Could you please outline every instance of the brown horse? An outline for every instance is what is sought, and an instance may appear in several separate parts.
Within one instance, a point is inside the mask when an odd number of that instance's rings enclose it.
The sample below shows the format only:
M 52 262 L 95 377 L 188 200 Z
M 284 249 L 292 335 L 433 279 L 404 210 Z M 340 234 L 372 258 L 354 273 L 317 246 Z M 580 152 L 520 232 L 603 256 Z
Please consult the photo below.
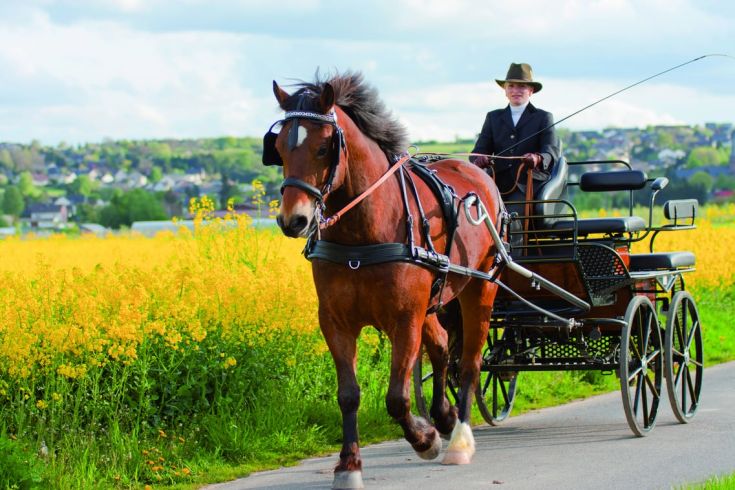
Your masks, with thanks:
M 468 464 L 474 452 L 474 441 L 469 423 L 471 407 L 497 286 L 493 283 L 449 272 L 444 287 L 432 297 L 432 287 L 438 272 L 405 259 L 362 266 L 359 261 L 312 260 L 313 276 L 318 296 L 320 326 L 334 360 L 338 381 L 338 400 L 343 419 L 343 445 L 335 471 L 334 488 L 362 488 L 357 422 L 360 392 L 356 376 L 356 342 L 362 328 L 371 325 L 383 332 L 392 342 L 391 372 L 386 401 L 388 413 L 400 424 L 409 443 L 423 459 L 437 458 L 442 446 L 438 431 L 452 434 L 443 464 Z M 264 141 L 264 151 L 283 165 L 284 180 L 278 225 L 288 237 L 317 236 L 321 241 L 352 247 L 377 244 L 407 244 L 411 235 L 422 237 L 415 245 L 425 248 L 431 240 L 436 251 L 443 254 L 448 244 L 447 226 L 436 197 L 423 181 L 415 178 L 418 197 L 402 198 L 401 169 L 383 182 L 338 221 L 327 225 L 324 216 L 331 216 L 380 179 L 395 165 L 390 157 L 403 153 L 407 145 L 405 129 L 393 118 L 360 73 L 348 73 L 312 83 L 301 83 L 291 96 L 273 81 L 274 94 L 286 115 L 277 136 L 270 131 Z M 430 166 L 437 176 L 454 190 L 456 208 L 462 197 L 474 191 L 493 217 L 499 215 L 500 197 L 492 180 L 481 169 L 460 160 L 444 160 Z M 443 303 L 458 297 L 462 312 L 461 394 L 457 409 L 444 397 L 448 356 L 447 333 L 434 314 L 427 314 L 427 308 L 440 299 Z M 469 224 L 461 212 L 450 255 L 451 262 L 487 272 L 492 268 L 496 248 L 488 229 Z M 433 426 L 410 412 L 410 375 L 423 341 L 434 369 Z M 428 236 L 421 232 L 419 201 L 428 221 Z M 408 206 L 412 219 L 403 209 Z

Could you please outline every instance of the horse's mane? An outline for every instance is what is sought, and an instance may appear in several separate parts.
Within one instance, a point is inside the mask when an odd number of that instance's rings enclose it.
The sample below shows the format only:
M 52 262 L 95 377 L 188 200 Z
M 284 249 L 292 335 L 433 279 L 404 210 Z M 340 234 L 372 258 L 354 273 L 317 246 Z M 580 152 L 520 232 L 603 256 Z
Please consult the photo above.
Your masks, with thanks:
M 299 88 L 282 105 L 283 111 L 296 110 L 301 101 L 301 110 L 319 111 L 319 99 L 326 82 L 333 87 L 335 94 L 335 102 L 355 123 L 365 135 L 375 141 L 384 152 L 391 155 L 400 154 L 406 151 L 409 142 L 407 130 L 387 108 L 379 97 L 377 90 L 365 82 L 362 73 L 349 71 L 343 74 L 336 74 L 323 80 L 317 70 L 314 83 L 300 82 L 294 85 Z

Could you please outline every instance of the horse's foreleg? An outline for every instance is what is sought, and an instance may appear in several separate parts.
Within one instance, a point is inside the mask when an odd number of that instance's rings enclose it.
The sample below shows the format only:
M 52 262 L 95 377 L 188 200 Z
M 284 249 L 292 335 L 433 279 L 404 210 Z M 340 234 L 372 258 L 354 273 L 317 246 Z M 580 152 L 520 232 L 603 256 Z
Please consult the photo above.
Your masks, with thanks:
M 418 355 L 421 341 L 421 330 L 419 325 L 409 324 L 396 329 L 397 334 L 392 335 L 392 360 L 390 382 L 386 402 L 388 412 L 399 424 L 402 428 L 406 439 L 421 458 L 426 459 L 433 459 L 437 457 L 441 449 L 442 444 L 438 431 L 423 418 L 414 416 L 410 411 L 410 377 L 412 369 Z
M 472 402 L 479 378 L 482 350 L 486 342 L 492 308 L 497 286 L 488 282 L 473 280 L 465 289 L 460 297 L 463 320 L 463 343 L 460 364 L 460 394 L 458 404 L 459 420 L 453 431 L 443 464 L 469 464 L 475 451 L 475 443 L 470 424 Z
M 356 348 L 356 335 L 344 332 L 336 328 L 331 328 L 322 321 L 322 331 L 332 354 L 337 373 L 338 387 L 338 401 L 342 415 L 343 431 L 343 443 L 338 464 L 334 469 L 333 489 L 344 489 L 363 488 L 362 476 L 362 462 L 360 456 L 357 416 L 360 400 L 360 391 L 355 374 L 357 357 Z
M 443 434 L 450 434 L 455 425 L 457 418 L 457 409 L 451 405 L 446 396 L 447 368 L 449 360 L 448 333 L 439 322 L 436 315 L 432 314 L 427 316 L 423 326 L 422 341 L 432 365 L 433 377 L 432 375 L 433 389 L 432 404 L 430 411 L 435 427 Z

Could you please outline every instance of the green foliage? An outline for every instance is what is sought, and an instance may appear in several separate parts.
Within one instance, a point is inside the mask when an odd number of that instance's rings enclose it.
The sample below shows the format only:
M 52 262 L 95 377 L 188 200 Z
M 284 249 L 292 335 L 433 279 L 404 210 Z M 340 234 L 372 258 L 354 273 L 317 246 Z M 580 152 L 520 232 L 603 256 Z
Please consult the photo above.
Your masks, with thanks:
M 689 184 L 695 187 L 700 187 L 704 189 L 708 193 L 711 191 L 714 184 L 714 180 L 712 176 L 706 172 L 702 171 L 698 171 L 691 176 L 689 180 Z
M 142 189 L 135 189 L 125 193 L 120 193 L 112 197 L 110 204 L 102 209 L 99 216 L 100 224 L 107 227 L 117 229 L 123 226 L 130 226 L 134 221 L 164 220 L 168 218 L 163 204 L 160 198 L 156 195 Z
M 4 149 L 0 149 L 0 166 L 11 171 L 14 167 L 13 159 L 10 153 L 7 149 L 3 148 Z
M 17 217 L 22 213 L 25 208 L 25 203 L 20 190 L 14 186 L 10 186 L 5 189 L 2 200 L 2 209 L 3 213 Z
M 25 171 L 20 174 L 18 182 L 18 188 L 20 192 L 24 198 L 34 198 L 39 196 L 41 192 L 35 185 L 31 174 L 29 171 Z
M 69 186 L 69 190 L 72 194 L 76 194 L 81 195 L 86 197 L 90 197 L 99 185 L 99 184 L 91 180 L 89 176 L 84 174 L 77 177 Z
M 720 476 L 715 476 L 704 481 L 706 482 L 678 487 L 677 490 L 730 490 L 735 489 L 735 473 L 727 474 Z
M 0 488 L 6 489 L 22 489 L 41 488 L 43 467 L 41 463 L 36 456 L 28 451 L 21 448 L 18 443 L 10 439 L 3 435 L 0 435 Z
M 724 165 L 728 163 L 729 155 L 729 149 L 723 148 L 718 149 L 710 146 L 701 146 L 693 149 L 687 158 L 685 166 L 688 168 L 695 168 L 705 166 L 713 166 Z

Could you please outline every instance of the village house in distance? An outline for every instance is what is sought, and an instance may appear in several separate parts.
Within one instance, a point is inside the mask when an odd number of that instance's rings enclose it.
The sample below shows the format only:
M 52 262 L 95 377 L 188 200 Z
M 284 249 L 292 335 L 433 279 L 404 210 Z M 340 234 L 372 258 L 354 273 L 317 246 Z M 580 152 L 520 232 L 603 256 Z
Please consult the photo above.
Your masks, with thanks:
M 30 144 L 0 143 L 0 202 L 2 209 L 0 228 L 2 234 L 69 230 L 93 232 L 132 226 L 133 222 L 168 220 L 174 217 L 187 219 L 190 199 L 207 195 L 223 209 L 230 199 L 238 211 L 263 216 L 253 203 L 252 181 L 258 179 L 265 187 L 266 195 L 259 197 L 263 203 L 278 198 L 281 179 L 280 169 L 261 166 L 261 138 L 222 137 L 213 139 L 145 141 L 110 141 L 73 147 L 62 144 L 48 148 L 35 141 Z M 558 129 L 564 155 L 569 161 L 608 159 L 623 159 L 652 176 L 666 175 L 672 183 L 664 192 L 687 192 L 706 204 L 735 201 L 735 128 L 732 123 L 708 123 L 702 126 L 657 126 L 645 128 L 611 128 L 599 131 L 574 131 Z M 450 143 L 456 151 L 469 151 L 475 141 L 468 139 Z M 432 142 L 419 142 L 421 151 L 431 151 Z

